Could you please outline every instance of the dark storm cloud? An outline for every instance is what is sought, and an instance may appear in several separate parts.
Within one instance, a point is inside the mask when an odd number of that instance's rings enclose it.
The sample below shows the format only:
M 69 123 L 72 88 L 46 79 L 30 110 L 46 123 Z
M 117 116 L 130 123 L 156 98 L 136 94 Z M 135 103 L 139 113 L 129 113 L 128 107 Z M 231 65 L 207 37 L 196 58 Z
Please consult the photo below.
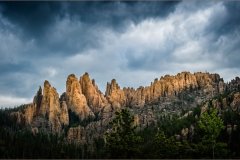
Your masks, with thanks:
M 124 25 L 126 21 L 130 20 L 136 23 L 142 20 L 143 19 L 150 17 L 164 17 L 166 16 L 175 9 L 175 5 L 179 3 L 180 2 L 169 1 L 171 2 L 163 2 L 157 1 L 149 3 L 147 2 L 134 2 L 128 1 L 126 2 L 122 1 L 118 1 L 114 2 L 108 1 L 110 2 L 77 2 L 69 4 L 70 3 L 66 3 L 66 10 L 71 16 L 76 17 L 77 17 L 82 21 L 86 23 L 103 25 L 107 25 L 116 29 L 120 28 L 120 26 Z
M 225 2 L 224 4 L 226 8 L 228 13 L 226 18 L 224 20 L 222 27 L 222 30 L 220 30 L 224 33 L 228 31 L 239 30 L 240 28 L 240 18 L 239 14 L 240 10 L 240 3 L 238 2 Z M 225 25 L 225 27 L 223 27 L 224 23 Z M 223 29 L 224 28 L 226 29 Z
M 2 10 L 2 15 L 12 23 L 16 25 L 19 36 L 26 39 L 34 39 L 38 49 L 30 55 L 32 56 L 55 54 L 65 56 L 70 54 L 74 54 L 78 51 L 97 47 L 99 40 L 98 33 L 97 29 L 104 27 L 110 28 L 116 31 L 123 32 L 130 22 L 138 23 L 147 18 L 161 17 L 165 17 L 170 13 L 174 11 L 175 7 L 179 2 L 169 1 L 171 2 L 160 2 L 158 1 L 149 3 L 145 2 L 131 2 L 115 1 L 117 2 L 107 1 L 102 2 L 94 1 L 92 2 L 76 1 L 74 2 L 4 2 L 0 3 Z M 69 28 L 69 32 L 58 33 L 59 26 L 64 25 L 64 29 Z M 63 24 L 57 23 L 63 21 L 66 19 L 70 20 Z M 71 31 L 71 26 L 76 26 L 72 32 Z M 54 36 L 55 33 L 60 35 Z
M 51 25 L 53 24 L 56 17 L 56 16 L 60 14 L 61 8 L 60 4 L 59 3 L 43 2 L 18 2 L 20 1 L 14 2 L 9 1 L 7 2 L 2 2 L 0 3 L 2 7 L 2 13 L 4 17 L 5 17 L 14 24 L 18 26 L 21 31 L 21 28 L 24 32 L 23 34 L 26 36 L 31 36 L 29 37 L 36 36 L 41 36 L 44 31 Z
M 7 17 L 11 22 L 18 25 L 29 36 L 42 36 L 45 31 L 55 22 L 57 18 L 64 18 L 64 16 L 69 15 L 72 19 L 79 20 L 84 23 L 91 25 L 109 25 L 110 27 L 117 28 L 125 23 L 125 21 L 130 20 L 135 22 L 139 22 L 143 19 L 150 17 L 163 17 L 167 15 L 174 10 L 176 4 L 180 2 L 169 1 L 171 2 L 160 2 L 158 1 L 150 3 L 144 2 L 125 2 L 119 1 L 113 2 L 109 1 L 101 2 L 96 1 L 90 2 L 79 1 L 71 2 L 14 2 L 8 1 L 10 2 L 1 2 L 3 16 Z

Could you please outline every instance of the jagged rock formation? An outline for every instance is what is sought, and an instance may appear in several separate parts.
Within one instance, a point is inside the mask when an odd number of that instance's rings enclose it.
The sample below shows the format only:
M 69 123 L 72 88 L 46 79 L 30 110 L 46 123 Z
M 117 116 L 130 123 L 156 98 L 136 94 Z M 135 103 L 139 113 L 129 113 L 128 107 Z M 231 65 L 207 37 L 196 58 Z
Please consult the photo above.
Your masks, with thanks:
M 110 82 L 112 83 L 107 83 L 107 85 L 105 95 L 107 98 L 107 99 L 112 106 L 112 107 L 117 109 L 121 108 L 121 107 L 126 105 L 126 97 L 123 90 L 121 89 L 120 88 L 115 79 L 114 79 Z
M 44 84 L 43 96 L 42 97 L 41 105 L 39 113 L 40 115 L 47 116 L 49 119 L 50 123 L 52 126 L 53 130 L 58 130 L 60 127 L 61 126 L 59 117 L 56 115 L 59 115 L 61 113 L 59 100 L 59 96 L 55 88 L 53 87 L 51 87 L 50 83 L 47 81 L 45 81 Z
M 94 117 L 94 114 L 89 107 L 87 103 L 86 97 L 83 94 L 79 83 L 78 80 L 74 74 L 72 74 L 68 76 L 66 84 L 66 94 L 67 104 L 70 110 L 78 115 L 81 120 L 83 120 L 89 117 Z
M 160 78 L 160 80 L 156 79 L 155 80 L 150 86 L 144 87 L 140 87 L 136 90 L 135 90 L 131 88 L 126 88 L 125 87 L 124 92 L 127 97 L 127 102 L 129 106 L 142 107 L 146 104 L 148 103 L 152 103 L 157 102 L 159 101 L 161 97 L 176 96 L 184 90 L 187 90 L 202 89 L 204 93 L 210 93 L 213 95 L 219 92 L 220 89 L 223 93 L 222 89 L 223 81 L 218 74 L 214 74 L 204 73 L 199 72 L 192 74 L 189 72 L 183 72 L 181 73 L 180 73 L 175 76 L 171 76 L 167 75 L 165 76 Z M 218 85 L 222 87 L 219 89 Z
M 40 129 L 57 133 L 63 132 L 64 126 L 70 126 L 67 132 L 67 139 L 71 142 L 75 140 L 82 143 L 89 143 L 93 137 L 99 136 L 103 134 L 109 122 L 113 118 L 115 111 L 127 106 L 134 115 L 134 123 L 142 128 L 155 123 L 162 117 L 173 114 L 179 114 L 182 110 L 195 107 L 212 98 L 217 95 L 230 91 L 240 91 L 240 80 L 238 77 L 234 80 L 228 83 L 224 83 L 223 79 L 217 74 L 213 74 L 198 72 L 193 74 L 189 72 L 183 72 L 173 76 L 167 75 L 159 79 L 155 79 L 149 86 L 144 87 L 142 86 L 136 89 L 125 87 L 122 90 L 114 78 L 111 83 L 107 83 L 105 95 L 98 89 L 94 79 L 92 81 L 88 73 L 83 74 L 79 79 L 73 74 L 69 75 L 66 82 L 66 92 L 63 93 L 60 98 L 55 88 L 51 86 L 49 82 L 45 80 L 43 92 L 41 86 L 33 99 L 33 103 L 27 104 L 21 111 L 10 113 L 16 118 L 17 122 L 31 127 L 34 132 Z M 212 101 L 214 107 L 223 109 L 230 107 L 235 111 L 240 111 L 240 92 L 234 92 L 230 98 L 225 97 L 221 101 L 215 100 Z M 73 112 L 79 119 L 79 125 L 83 123 L 86 124 L 81 126 L 72 128 L 70 121 L 70 112 Z M 208 106 L 207 102 L 202 108 L 203 113 Z
M 91 80 L 88 73 L 85 73 L 80 79 L 79 81 L 82 92 L 86 98 L 88 106 L 89 106 L 94 113 L 96 113 L 100 112 L 102 108 L 108 104 L 107 100 L 98 88 L 98 87 L 95 83 L 95 79 Z
M 46 128 L 48 130 L 56 133 L 61 132 L 62 126 L 63 125 L 69 125 L 68 112 L 65 104 L 65 107 L 63 102 L 61 106 L 60 105 L 59 96 L 55 88 L 51 86 L 49 82 L 45 80 L 44 85 L 43 94 L 41 87 L 39 89 L 36 95 L 33 100 L 33 103 L 26 105 L 22 112 L 18 112 L 21 116 L 21 120 L 19 120 L 19 123 L 22 122 L 34 128 L 38 128 L 43 126 L 43 124 Z
M 208 107 L 208 106 L 212 105 L 213 107 L 218 109 L 219 110 L 224 110 L 229 109 L 240 114 L 240 91 L 236 92 L 232 92 L 224 96 L 220 96 L 216 99 L 214 99 L 205 103 L 202 108 L 202 113 L 206 111 Z

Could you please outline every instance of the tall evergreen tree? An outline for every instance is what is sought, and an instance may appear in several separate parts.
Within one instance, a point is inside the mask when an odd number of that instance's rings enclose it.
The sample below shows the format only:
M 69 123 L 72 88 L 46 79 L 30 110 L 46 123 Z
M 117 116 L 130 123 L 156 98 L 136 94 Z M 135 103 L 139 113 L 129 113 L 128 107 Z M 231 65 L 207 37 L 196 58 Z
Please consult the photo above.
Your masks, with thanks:
M 116 116 L 112 121 L 111 124 L 110 122 L 111 127 L 110 131 L 106 133 L 106 144 L 107 150 L 110 154 L 111 157 L 116 158 L 120 157 L 123 158 L 132 158 L 139 154 L 140 152 L 140 145 L 139 145 L 142 140 L 142 138 L 141 137 L 137 135 L 135 131 L 136 127 L 134 124 L 134 118 L 127 109 L 123 109 L 119 112 L 115 112 Z
M 217 110 L 215 109 L 210 109 L 209 112 L 204 112 L 200 117 L 200 119 L 198 123 L 199 128 L 203 131 L 204 135 L 202 139 L 203 141 L 208 143 L 211 145 L 212 151 L 212 158 L 215 158 L 215 149 L 217 141 L 218 136 L 219 136 L 222 129 L 224 128 L 223 121 L 217 114 Z

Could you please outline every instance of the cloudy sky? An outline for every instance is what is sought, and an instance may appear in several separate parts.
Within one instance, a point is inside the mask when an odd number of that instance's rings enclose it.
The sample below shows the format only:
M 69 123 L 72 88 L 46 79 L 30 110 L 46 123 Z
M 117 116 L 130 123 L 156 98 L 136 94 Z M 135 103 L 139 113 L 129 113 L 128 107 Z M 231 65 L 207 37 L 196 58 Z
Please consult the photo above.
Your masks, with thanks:
M 73 73 L 79 77 L 86 71 L 95 79 L 102 92 L 105 92 L 106 83 L 114 77 L 121 86 L 130 86 L 135 87 L 148 85 L 154 78 L 158 78 L 166 74 L 175 74 L 182 71 L 205 71 L 217 73 L 227 82 L 240 74 L 240 2 L 214 1 L 175 1 L 127 2 L 120 1 L 110 2 L 97 1 L 93 2 L 0 2 L 0 107 L 12 106 L 30 102 L 38 88 L 47 78 L 60 94 L 65 91 L 65 82 L 68 75 Z

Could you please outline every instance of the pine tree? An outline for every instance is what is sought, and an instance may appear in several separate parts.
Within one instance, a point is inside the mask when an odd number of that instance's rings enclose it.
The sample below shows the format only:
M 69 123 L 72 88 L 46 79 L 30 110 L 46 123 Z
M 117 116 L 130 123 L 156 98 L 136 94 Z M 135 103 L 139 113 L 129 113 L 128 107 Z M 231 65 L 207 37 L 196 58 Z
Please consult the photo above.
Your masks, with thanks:
M 111 126 L 111 130 L 105 134 L 106 138 L 106 144 L 107 150 L 110 154 L 111 157 L 116 158 L 132 158 L 140 153 L 140 145 L 139 145 L 142 140 L 142 139 L 139 135 L 138 137 L 135 131 L 136 127 L 134 124 L 134 118 L 127 109 L 123 109 L 119 112 L 115 112 L 116 116 L 112 121 L 110 124 Z

